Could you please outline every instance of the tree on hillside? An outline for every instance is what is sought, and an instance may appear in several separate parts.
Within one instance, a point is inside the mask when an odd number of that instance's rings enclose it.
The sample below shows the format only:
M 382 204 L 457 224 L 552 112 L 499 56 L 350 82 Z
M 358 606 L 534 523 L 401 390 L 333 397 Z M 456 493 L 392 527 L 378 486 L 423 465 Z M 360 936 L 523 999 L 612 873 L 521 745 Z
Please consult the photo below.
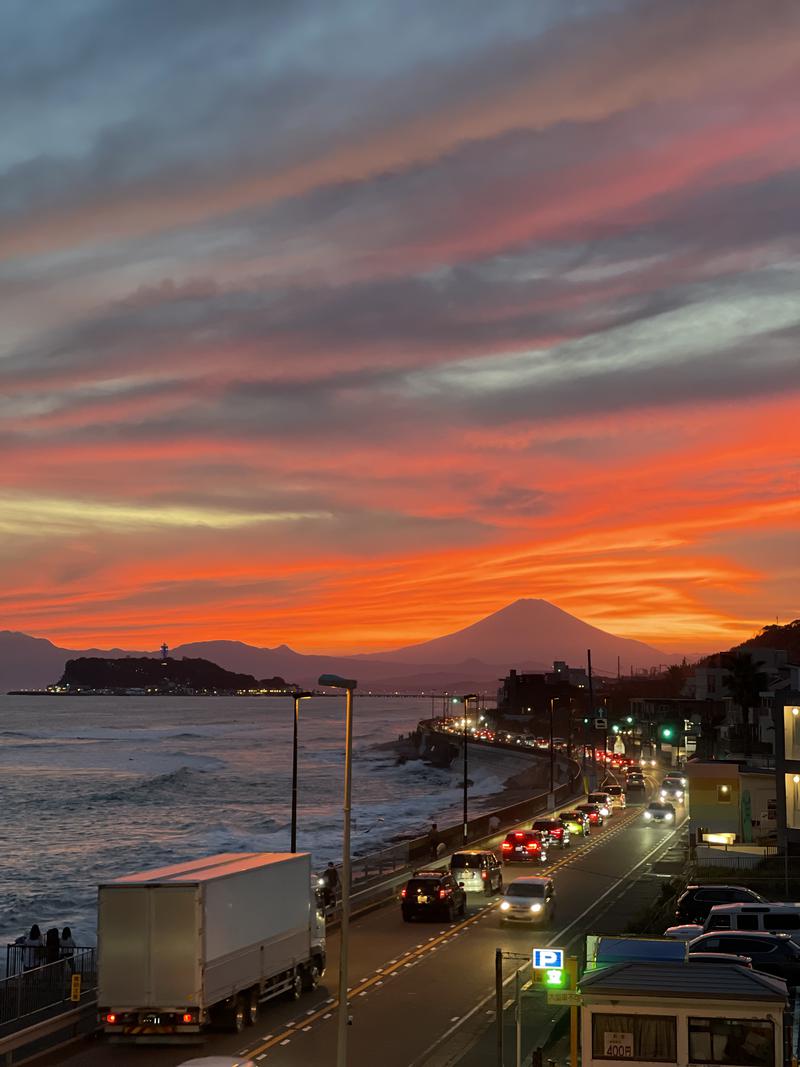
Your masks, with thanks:
M 749 652 L 733 652 L 725 657 L 724 665 L 729 672 L 724 684 L 733 700 L 742 710 L 744 729 L 744 754 L 746 759 L 752 754 L 752 709 L 760 704 L 760 693 L 768 688 L 768 676 L 760 669 L 763 665 L 762 661 L 756 661 Z

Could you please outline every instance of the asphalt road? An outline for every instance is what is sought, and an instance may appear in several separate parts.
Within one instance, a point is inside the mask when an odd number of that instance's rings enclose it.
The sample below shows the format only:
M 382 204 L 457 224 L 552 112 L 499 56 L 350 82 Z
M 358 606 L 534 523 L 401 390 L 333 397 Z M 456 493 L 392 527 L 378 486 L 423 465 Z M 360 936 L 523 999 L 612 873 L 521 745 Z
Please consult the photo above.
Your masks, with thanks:
M 643 822 L 640 804 L 614 816 L 587 839 L 574 839 L 571 848 L 551 853 L 549 866 L 535 871 L 552 873 L 556 884 L 557 914 L 551 930 L 501 926 L 495 900 L 482 897 L 470 901 L 467 919 L 453 923 L 402 923 L 398 906 L 386 906 L 355 920 L 351 926 L 351 1011 L 353 1023 L 348 1032 L 351 1067 L 416 1067 L 465 1061 L 493 1019 L 495 949 L 529 956 L 532 947 L 550 945 L 576 951 L 586 933 L 599 932 L 594 923 L 603 918 L 603 933 L 625 928 L 625 896 L 648 862 L 673 841 L 675 832 Z M 328 939 L 329 967 L 320 989 L 293 1003 L 276 1001 L 265 1004 L 258 1024 L 241 1035 L 209 1034 L 202 1050 L 167 1046 L 109 1046 L 102 1039 L 56 1053 L 40 1062 L 85 1067 L 125 1067 L 147 1063 L 148 1067 L 173 1067 L 194 1056 L 229 1055 L 287 1067 L 335 1064 L 338 934 Z M 508 865 L 505 874 L 506 881 L 520 873 L 534 873 L 526 866 Z M 607 918 L 616 909 L 611 927 Z M 514 964 L 506 965 L 510 979 Z

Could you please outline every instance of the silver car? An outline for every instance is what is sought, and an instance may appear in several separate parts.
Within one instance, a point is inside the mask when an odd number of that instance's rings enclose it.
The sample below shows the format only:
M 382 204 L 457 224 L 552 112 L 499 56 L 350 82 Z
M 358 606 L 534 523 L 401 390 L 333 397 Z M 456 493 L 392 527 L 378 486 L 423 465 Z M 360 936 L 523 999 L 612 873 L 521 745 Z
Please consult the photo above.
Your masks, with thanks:
M 506 886 L 503 897 L 499 905 L 501 922 L 511 921 L 548 924 L 555 918 L 555 895 L 553 879 L 547 877 L 523 876 L 515 879 Z
M 461 850 L 453 854 L 450 863 L 451 874 L 457 882 L 461 883 L 467 892 L 481 892 L 487 895 L 502 891 L 503 885 L 502 866 L 492 850 Z

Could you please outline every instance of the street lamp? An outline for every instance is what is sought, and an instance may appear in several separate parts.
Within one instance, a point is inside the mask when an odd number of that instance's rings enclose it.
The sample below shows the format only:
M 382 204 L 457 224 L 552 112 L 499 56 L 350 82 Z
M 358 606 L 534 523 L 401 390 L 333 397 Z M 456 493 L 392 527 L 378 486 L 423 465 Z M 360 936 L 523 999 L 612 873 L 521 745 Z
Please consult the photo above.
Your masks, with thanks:
M 552 697 L 550 701 L 549 736 L 550 746 L 550 794 L 554 793 L 554 704 L 560 697 Z
M 294 707 L 293 730 L 292 788 L 291 805 L 291 840 L 290 851 L 294 854 L 297 850 L 296 844 L 297 818 L 297 790 L 298 768 L 298 726 L 300 701 L 312 697 L 311 693 L 304 691 L 298 691 L 293 694 Z
M 468 840 L 468 702 L 473 699 L 477 700 L 477 694 L 472 693 L 464 695 L 460 699 L 464 708 L 464 727 L 463 750 L 463 841 L 465 845 Z
M 348 963 L 351 875 L 350 834 L 352 747 L 352 715 L 353 691 L 357 686 L 357 681 L 330 674 L 322 674 L 317 681 L 319 685 L 346 690 L 346 704 L 345 764 L 344 775 L 343 826 L 341 921 L 339 972 L 339 1004 L 337 1024 L 337 1067 L 347 1067 L 347 1031 L 349 1010 L 348 999 Z

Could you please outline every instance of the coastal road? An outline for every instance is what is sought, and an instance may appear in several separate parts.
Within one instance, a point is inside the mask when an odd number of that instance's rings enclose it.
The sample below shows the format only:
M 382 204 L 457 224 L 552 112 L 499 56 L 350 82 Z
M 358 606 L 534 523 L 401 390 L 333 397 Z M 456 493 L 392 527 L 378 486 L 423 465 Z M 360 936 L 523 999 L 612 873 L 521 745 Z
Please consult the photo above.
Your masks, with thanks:
M 379 1056 L 382 1067 L 405 1067 L 458 1062 L 459 1049 L 465 1054 L 493 1019 L 494 957 L 497 946 L 511 953 L 529 954 L 532 946 L 552 944 L 575 952 L 586 933 L 623 931 L 633 911 L 627 894 L 645 869 L 674 840 L 675 832 L 643 822 L 640 804 L 608 820 L 605 826 L 555 856 L 549 867 L 535 871 L 553 873 L 557 895 L 557 917 L 551 930 L 501 927 L 495 901 L 483 897 L 470 903 L 467 919 L 456 923 L 402 923 L 398 906 L 386 906 L 355 920 L 351 928 L 351 1009 L 354 1024 L 348 1031 L 351 1067 L 371 1067 Z M 337 953 L 338 935 L 329 939 L 329 969 L 319 990 L 296 1003 L 274 1002 L 265 1006 L 258 1024 L 241 1035 L 210 1034 L 202 1055 L 230 1055 L 285 1067 L 335 1064 Z M 56 1053 L 40 1062 L 85 1067 L 126 1067 L 139 1064 L 173 1067 L 200 1051 L 156 1046 L 107 1046 L 103 1040 Z M 506 881 L 531 868 L 506 867 Z

